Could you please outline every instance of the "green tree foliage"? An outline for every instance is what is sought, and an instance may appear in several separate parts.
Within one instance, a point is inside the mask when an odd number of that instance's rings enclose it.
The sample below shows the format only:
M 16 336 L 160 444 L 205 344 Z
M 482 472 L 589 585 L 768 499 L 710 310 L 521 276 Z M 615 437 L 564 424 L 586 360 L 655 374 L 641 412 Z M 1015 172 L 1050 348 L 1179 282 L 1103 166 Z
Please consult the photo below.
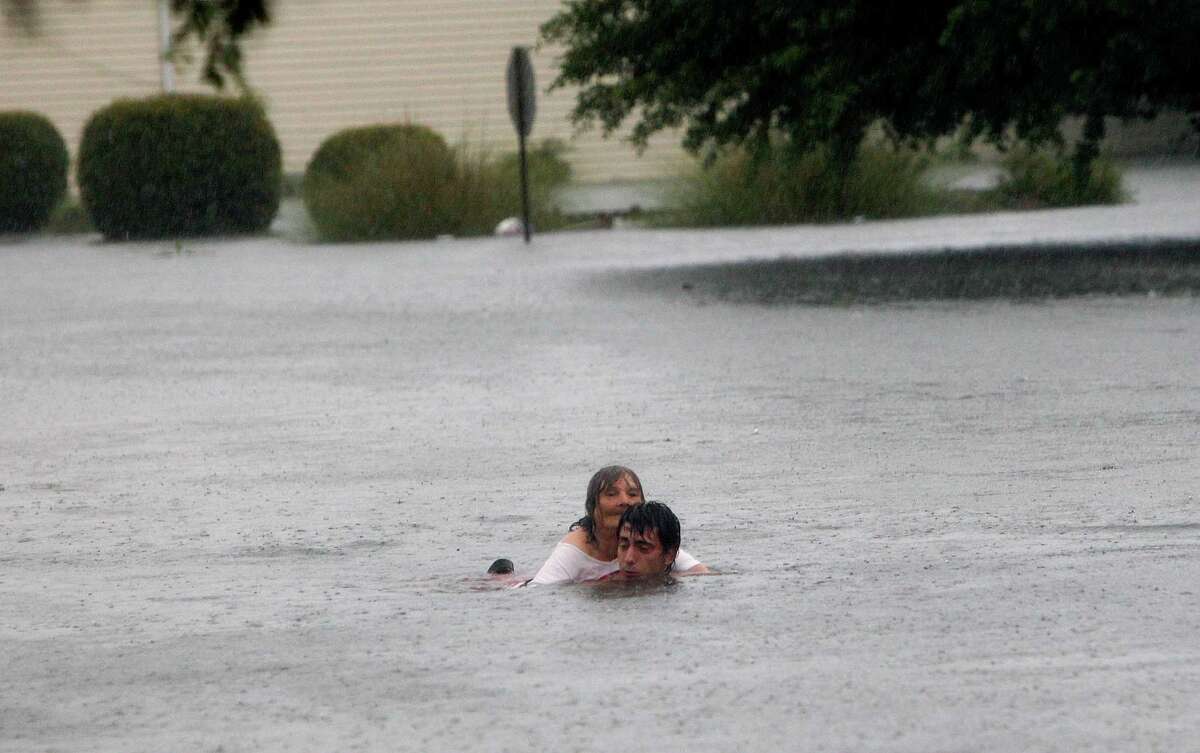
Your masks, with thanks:
M 67 188 L 68 154 L 66 146 L 58 131 L 48 119 L 38 113 L 18 112 L 0 112 L 0 233 L 32 231 L 43 227 L 54 209 L 62 200 Z
M 1058 127 L 1065 115 L 1082 117 L 1084 126 L 1073 157 L 1076 182 L 1084 183 L 1105 132 L 1104 117 L 1151 118 L 1165 108 L 1189 113 L 1200 131 L 1200 3 L 1190 0 L 969 0 L 955 4 L 946 17 L 940 41 L 944 86 L 938 93 L 954 103 L 954 115 L 969 118 L 970 132 L 999 142 L 1009 128 L 1022 140 L 1035 144 L 1047 141 L 1060 142 Z
M 1058 140 L 1063 116 L 1083 116 L 1086 128 L 1076 154 L 1083 168 L 1096 156 L 1105 116 L 1148 117 L 1167 107 L 1200 115 L 1200 3 L 1189 0 L 930 0 L 919 3 L 868 3 L 833 0 L 568 0 L 565 8 L 542 27 L 543 40 L 563 46 L 560 73 L 551 86 L 580 86 L 573 117 L 580 124 L 597 122 L 609 133 L 632 117 L 631 140 L 640 147 L 659 129 L 683 127 L 685 146 L 693 151 L 748 142 L 763 144 L 780 132 L 803 150 L 825 145 L 840 165 L 849 165 L 868 127 L 879 122 L 896 140 L 923 140 L 951 133 L 967 123 L 970 134 L 1002 142 L 1011 135 L 1033 143 Z
M 179 21 L 172 37 L 175 47 L 193 39 L 206 51 L 203 72 L 204 79 L 218 88 L 223 88 L 227 78 L 232 78 L 244 91 L 245 85 L 241 71 L 241 39 L 256 28 L 271 23 L 271 0 L 170 0 L 171 11 Z M 7 22 L 30 35 L 35 35 L 41 32 L 40 0 L 0 0 L 0 8 Z
M 174 46 L 194 37 L 206 50 L 203 72 L 204 79 L 219 89 L 223 87 L 227 76 L 233 78 L 242 90 L 247 90 L 241 71 L 242 58 L 240 40 L 256 27 L 270 24 L 270 0 L 171 0 L 172 12 L 183 20 L 172 36 Z

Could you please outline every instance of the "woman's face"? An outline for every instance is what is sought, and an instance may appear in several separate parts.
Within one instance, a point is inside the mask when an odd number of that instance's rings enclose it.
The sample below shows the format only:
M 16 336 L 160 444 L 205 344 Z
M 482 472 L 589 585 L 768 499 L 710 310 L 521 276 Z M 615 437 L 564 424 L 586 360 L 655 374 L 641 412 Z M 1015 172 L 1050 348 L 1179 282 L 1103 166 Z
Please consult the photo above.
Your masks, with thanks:
M 620 477 L 599 493 L 594 514 L 594 521 L 599 528 L 615 530 L 621 515 L 628 507 L 639 504 L 643 501 L 641 489 L 628 475 Z

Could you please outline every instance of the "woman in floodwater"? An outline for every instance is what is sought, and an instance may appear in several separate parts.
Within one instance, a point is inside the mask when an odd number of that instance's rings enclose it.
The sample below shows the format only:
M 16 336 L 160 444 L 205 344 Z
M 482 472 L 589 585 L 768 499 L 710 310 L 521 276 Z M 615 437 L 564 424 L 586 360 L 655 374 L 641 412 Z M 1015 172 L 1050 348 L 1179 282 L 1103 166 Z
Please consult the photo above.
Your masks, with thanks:
M 625 509 L 643 502 L 644 497 L 640 480 L 635 472 L 626 467 L 614 465 L 603 468 L 595 473 L 589 483 L 585 503 L 585 516 L 570 526 L 569 530 L 528 585 L 540 585 L 588 581 L 607 575 L 619 569 L 617 560 L 618 522 Z M 684 550 L 679 549 L 671 572 L 695 574 L 708 572 L 707 568 Z

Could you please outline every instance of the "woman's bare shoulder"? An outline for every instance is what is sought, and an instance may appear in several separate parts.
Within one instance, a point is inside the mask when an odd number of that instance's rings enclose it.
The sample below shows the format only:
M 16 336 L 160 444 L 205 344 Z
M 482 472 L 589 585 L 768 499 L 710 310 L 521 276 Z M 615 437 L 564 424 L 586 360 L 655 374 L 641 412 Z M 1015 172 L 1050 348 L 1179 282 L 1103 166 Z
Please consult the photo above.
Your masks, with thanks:
M 587 532 L 581 528 L 576 528 L 569 531 L 560 541 L 560 543 L 567 543 L 587 553 L 591 548 L 588 543 Z
M 578 550 L 588 557 L 598 561 L 605 561 L 612 558 L 605 558 L 597 546 L 596 542 L 589 539 L 588 532 L 581 528 L 576 528 L 571 530 L 561 539 L 560 544 L 566 544 Z

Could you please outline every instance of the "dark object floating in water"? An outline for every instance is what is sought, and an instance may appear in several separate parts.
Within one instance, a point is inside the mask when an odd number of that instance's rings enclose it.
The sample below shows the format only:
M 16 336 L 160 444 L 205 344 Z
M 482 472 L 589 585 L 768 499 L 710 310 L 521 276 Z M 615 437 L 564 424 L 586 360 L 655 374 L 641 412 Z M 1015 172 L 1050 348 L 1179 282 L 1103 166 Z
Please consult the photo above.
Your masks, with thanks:
M 505 558 L 501 558 L 494 561 L 489 567 L 487 571 L 488 574 L 509 574 L 513 573 L 515 569 L 512 561 Z

